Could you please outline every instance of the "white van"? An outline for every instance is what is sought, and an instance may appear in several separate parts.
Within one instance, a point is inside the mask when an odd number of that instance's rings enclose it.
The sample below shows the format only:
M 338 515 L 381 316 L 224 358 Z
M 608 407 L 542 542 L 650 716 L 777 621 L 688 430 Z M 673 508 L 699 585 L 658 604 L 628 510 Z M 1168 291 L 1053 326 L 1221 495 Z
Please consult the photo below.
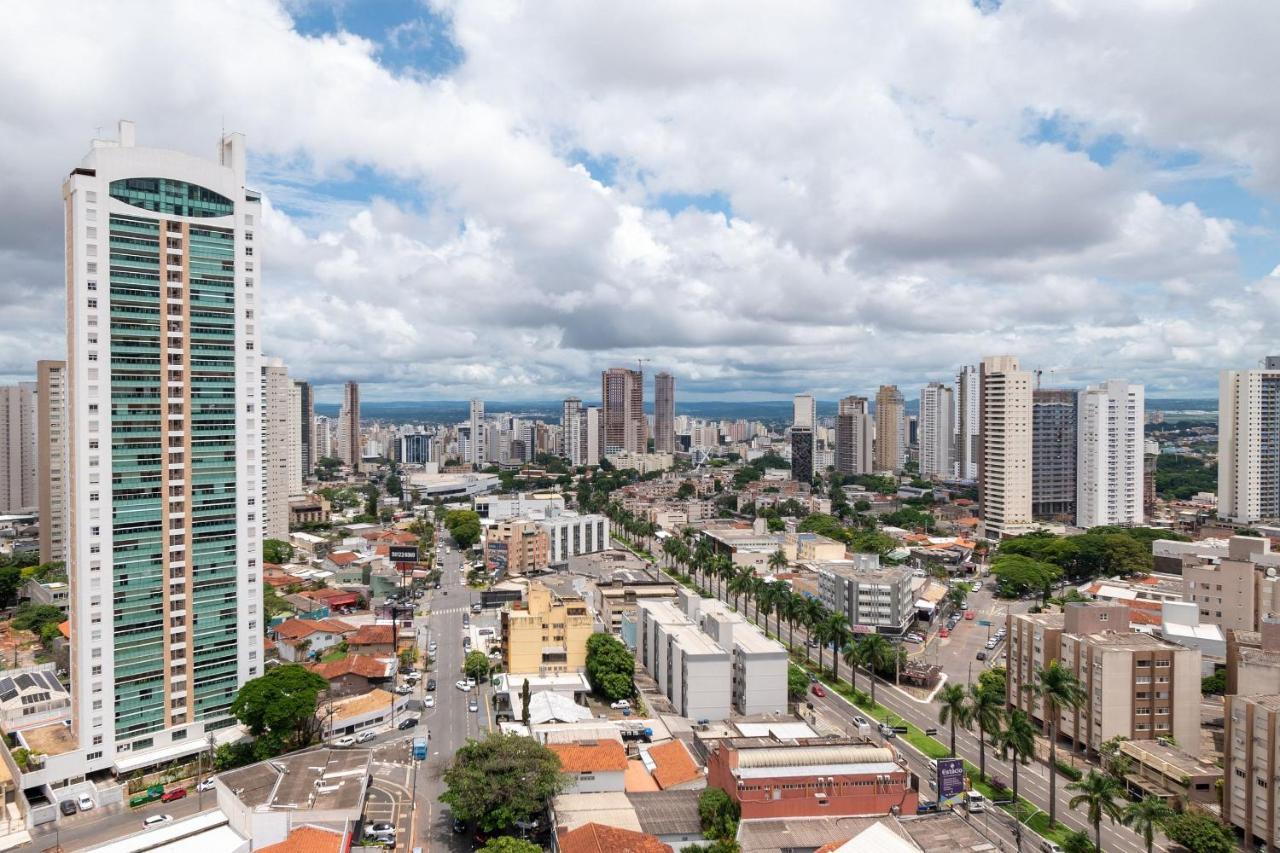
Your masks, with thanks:
M 986 811 L 986 801 L 982 794 L 976 791 L 967 791 L 965 797 L 965 802 L 968 813 L 981 813 Z

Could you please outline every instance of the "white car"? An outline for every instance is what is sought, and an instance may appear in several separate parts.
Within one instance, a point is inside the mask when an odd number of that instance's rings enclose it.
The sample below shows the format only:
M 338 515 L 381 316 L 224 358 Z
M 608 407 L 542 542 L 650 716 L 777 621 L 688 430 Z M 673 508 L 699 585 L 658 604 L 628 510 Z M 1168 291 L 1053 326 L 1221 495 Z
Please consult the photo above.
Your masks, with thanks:
M 422 702 L 422 707 L 427 708 L 431 708 L 435 707 L 435 697 L 432 695 L 427 695 Z
M 983 587 L 983 582 L 979 580 L 974 582 L 971 587 L 972 591 L 980 591 Z
M 77 803 L 80 811 L 85 811 L 92 810 L 95 806 L 94 800 L 87 794 L 81 793 L 78 798 Z
M 161 814 L 148 816 L 143 822 L 144 830 L 148 830 L 161 825 L 173 822 L 173 815 Z
M 475 681 L 470 679 L 456 681 L 455 685 L 459 690 L 468 691 L 475 687 Z
M 336 739 L 332 745 L 336 747 L 342 748 L 354 746 L 356 743 L 355 737 L 351 736 L 344 736 Z
M 211 777 L 197 784 L 196 788 L 197 792 L 213 790 L 214 786 L 214 781 Z
M 615 710 L 630 709 L 631 705 L 630 700 L 622 699 L 611 703 L 610 708 Z
M 408 685 L 399 685 L 394 688 L 394 692 L 398 695 L 406 695 L 412 692 L 412 687 Z
M 366 730 L 359 733 L 356 737 L 356 743 L 365 743 L 374 739 L 377 735 L 373 730 Z

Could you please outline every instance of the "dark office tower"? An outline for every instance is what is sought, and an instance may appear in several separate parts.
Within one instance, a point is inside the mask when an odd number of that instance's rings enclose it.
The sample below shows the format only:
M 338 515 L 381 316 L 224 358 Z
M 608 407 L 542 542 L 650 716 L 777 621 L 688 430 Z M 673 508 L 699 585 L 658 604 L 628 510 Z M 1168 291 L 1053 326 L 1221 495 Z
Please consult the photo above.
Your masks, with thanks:
M 792 479 L 805 482 L 811 482 L 814 476 L 813 457 L 813 430 L 807 427 L 793 427 L 791 429 L 791 469 Z
M 358 383 L 349 380 L 344 387 L 344 396 L 339 418 L 338 431 L 340 461 L 348 465 L 353 472 L 358 472 L 361 464 L 362 454 L 360 424 L 360 405 Z
M 646 424 L 643 406 L 643 376 L 641 372 L 624 368 L 611 368 L 602 372 L 602 397 L 603 407 L 600 426 L 601 436 L 600 449 L 601 455 L 623 452 L 644 453 L 647 448 Z
M 654 376 L 654 397 L 655 403 L 654 426 L 654 451 L 661 453 L 674 453 L 676 448 L 674 426 L 674 409 L 675 379 L 670 373 L 660 372 Z
M 319 458 L 316 454 L 316 436 L 313 393 L 310 383 L 299 380 L 294 381 L 299 407 L 299 420 L 301 440 L 301 468 L 303 480 L 312 477 Z
M 868 411 L 868 402 L 866 398 L 857 396 L 847 396 L 839 401 L 835 425 L 835 464 L 837 472 L 847 476 L 870 474 L 873 469 L 873 447 L 874 421 Z
M 1059 389 L 1034 389 L 1032 397 L 1032 516 L 1038 520 L 1060 520 L 1070 523 L 1074 521 L 1076 510 L 1077 476 L 1077 406 L 1078 394 L 1075 390 Z

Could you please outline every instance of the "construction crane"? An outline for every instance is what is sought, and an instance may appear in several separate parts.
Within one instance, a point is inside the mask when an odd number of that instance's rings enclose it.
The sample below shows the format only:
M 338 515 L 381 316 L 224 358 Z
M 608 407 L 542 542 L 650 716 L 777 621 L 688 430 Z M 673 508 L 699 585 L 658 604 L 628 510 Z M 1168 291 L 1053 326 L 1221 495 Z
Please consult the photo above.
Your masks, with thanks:
M 643 364 L 650 361 L 652 359 L 640 357 L 642 358 L 637 358 L 638 370 L 639 373 L 643 374 Z

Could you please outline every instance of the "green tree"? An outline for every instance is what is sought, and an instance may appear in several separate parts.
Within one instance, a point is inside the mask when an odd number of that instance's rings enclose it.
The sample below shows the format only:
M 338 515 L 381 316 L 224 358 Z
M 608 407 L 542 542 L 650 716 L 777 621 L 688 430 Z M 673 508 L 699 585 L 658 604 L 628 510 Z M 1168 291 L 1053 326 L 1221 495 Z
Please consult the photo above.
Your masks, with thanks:
M 808 690 L 809 682 L 806 672 L 800 667 L 794 664 L 789 664 L 788 671 L 788 695 L 791 700 L 797 700 L 803 697 Z
M 1210 815 L 1200 811 L 1187 810 L 1165 820 L 1164 825 L 1165 833 L 1170 840 L 1196 853 L 1232 853 L 1236 848 L 1234 835 L 1230 829 Z
M 450 806 L 455 817 L 473 824 L 486 833 L 498 832 L 541 814 L 552 797 L 564 790 L 568 782 L 556 754 L 534 739 L 513 735 L 491 734 L 481 740 L 471 740 L 456 752 L 452 764 L 443 776 L 446 789 L 439 799 Z
M 0 566 L 0 606 L 10 607 L 17 601 L 19 592 L 24 582 L 22 568 L 16 565 Z
M 997 557 L 992 566 L 992 574 L 996 577 L 999 594 L 1008 597 L 1016 597 L 1032 591 L 1047 597 L 1049 590 L 1061 575 L 1061 570 L 1053 564 L 1018 555 L 1002 555 Z
M 463 664 L 464 675 L 479 682 L 488 677 L 490 666 L 488 658 L 482 651 L 471 651 L 466 654 Z
M 1074 830 L 1067 830 L 1062 837 L 1062 847 L 1063 853 L 1095 853 L 1096 848 L 1086 833 Z
M 1201 678 L 1201 692 L 1205 695 L 1225 695 L 1226 689 L 1226 669 L 1217 669 L 1212 676 Z
M 587 639 L 586 674 L 594 692 L 609 701 L 632 698 L 635 694 L 633 677 L 635 664 L 633 656 L 619 639 L 608 633 L 594 633 Z
M 1101 851 L 1101 822 L 1104 816 L 1114 823 L 1123 818 L 1123 808 L 1119 801 L 1123 795 L 1122 789 L 1117 781 L 1110 775 L 1091 770 L 1082 780 L 1068 784 L 1066 789 L 1077 793 L 1067 802 L 1070 808 L 1075 811 L 1082 805 L 1086 806 L 1087 819 L 1094 829 L 1096 847 Z
M 1006 681 L 1007 670 L 999 665 L 982 671 L 979 676 L 979 687 L 1000 697 L 1005 697 L 1007 692 Z
M 276 539 L 264 539 L 262 544 L 263 548 L 263 562 L 280 565 L 286 563 L 292 558 L 293 548 L 288 542 Z
M 858 641 L 861 648 L 861 660 L 870 672 L 870 689 L 871 705 L 876 705 L 876 672 L 894 663 L 897 658 L 897 650 L 882 634 L 874 633 L 865 635 Z
M 542 853 L 542 848 L 535 843 L 522 839 L 504 835 L 491 838 L 479 849 L 482 853 Z
M 708 787 L 699 795 L 698 806 L 699 815 L 704 837 L 720 841 L 728 841 L 735 839 L 740 813 L 739 807 L 727 793 L 720 788 Z
M 1130 803 L 1124 808 L 1122 822 L 1142 836 L 1147 852 L 1152 853 L 1155 835 L 1160 826 L 1175 815 L 1175 811 L 1159 797 L 1148 795 L 1141 800 Z
M 309 744 L 317 732 L 316 709 L 319 696 L 329 686 L 326 679 L 300 665 L 286 664 L 269 669 L 264 675 L 246 682 L 239 690 L 231 705 L 230 712 L 275 754 L 290 748 L 300 748 Z
M 14 612 L 10 620 L 10 625 L 15 629 L 27 631 L 40 635 L 45 627 L 51 625 L 55 627 L 67 618 L 61 609 L 55 605 L 39 605 L 26 603 L 19 606 Z
M 1013 797 L 1014 803 L 1018 802 L 1019 780 L 1019 767 L 1027 764 L 1034 750 L 1035 729 L 1026 713 L 1019 709 L 1015 708 L 1008 713 L 1006 725 L 995 733 L 994 740 L 1000 750 L 1001 758 L 1007 760 L 1011 754 Z M 1020 845 L 1022 824 L 1020 818 L 1014 829 Z
M 478 513 L 470 510 L 453 510 L 446 514 L 444 522 L 446 528 L 455 541 L 459 549 L 464 551 L 480 540 L 481 527 Z
M 531 715 L 530 717 L 531 691 L 529 681 L 526 677 L 522 683 L 520 695 L 521 701 L 521 721 L 526 727 L 530 727 Z
M 1056 658 L 1046 666 L 1037 668 L 1030 683 L 1022 687 L 1044 704 L 1044 714 L 1048 727 L 1048 738 L 1050 746 L 1050 761 L 1049 765 L 1050 783 L 1049 823 L 1052 828 L 1056 821 L 1056 785 L 1058 769 L 1056 754 L 1057 742 L 1057 723 L 1063 710 L 1079 708 L 1086 701 L 1086 693 L 1077 676 Z
M 385 484 L 385 489 L 388 495 L 398 498 L 403 498 L 403 484 L 401 479 L 397 474 L 393 473 L 388 475 Z
M 984 685 L 980 681 L 978 685 L 968 684 L 969 699 L 967 713 L 969 722 L 977 726 L 979 735 L 980 757 L 979 769 L 981 779 L 986 779 L 985 764 L 985 752 L 987 736 L 999 730 L 1003 717 L 1006 697 L 1002 684 L 998 692 Z
M 968 709 L 967 694 L 963 685 L 955 682 L 951 682 L 944 686 L 938 695 L 939 707 L 938 718 L 941 725 L 950 725 L 950 753 L 952 757 L 956 756 L 956 730 L 958 725 L 967 727 L 968 721 Z

